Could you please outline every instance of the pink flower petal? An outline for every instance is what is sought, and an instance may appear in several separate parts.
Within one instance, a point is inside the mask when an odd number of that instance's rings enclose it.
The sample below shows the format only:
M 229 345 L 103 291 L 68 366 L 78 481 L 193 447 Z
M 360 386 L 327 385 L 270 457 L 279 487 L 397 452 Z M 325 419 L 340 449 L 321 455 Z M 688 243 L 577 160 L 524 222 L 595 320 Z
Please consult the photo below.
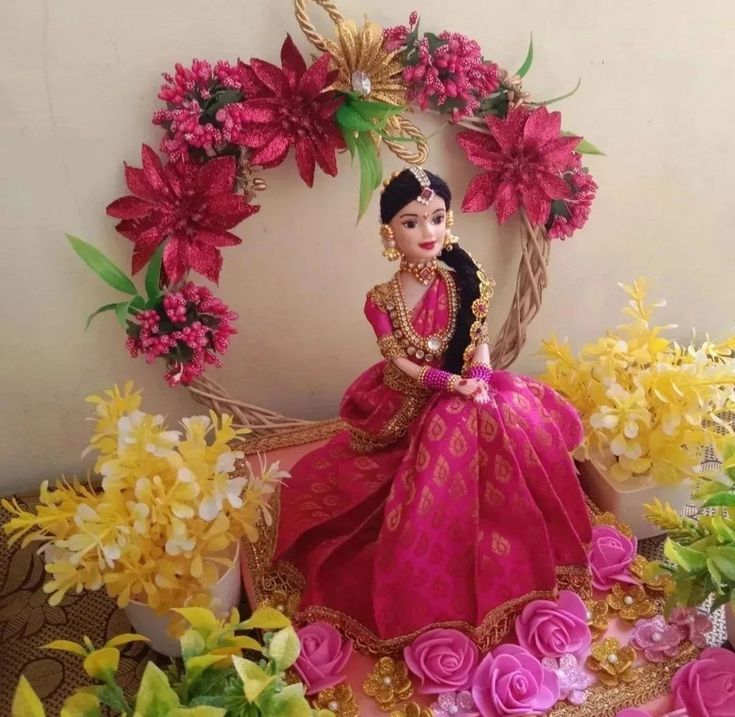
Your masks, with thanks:
M 306 65 L 303 57 L 294 43 L 290 35 L 288 35 L 282 46 L 281 51 L 281 60 L 284 72 L 288 80 L 291 89 L 293 90 L 297 87 L 299 78 L 305 73 Z
M 489 173 L 485 173 L 476 176 L 471 180 L 466 191 L 462 204 L 462 210 L 468 212 L 477 212 L 486 210 L 494 203 L 500 181 L 498 176 Z

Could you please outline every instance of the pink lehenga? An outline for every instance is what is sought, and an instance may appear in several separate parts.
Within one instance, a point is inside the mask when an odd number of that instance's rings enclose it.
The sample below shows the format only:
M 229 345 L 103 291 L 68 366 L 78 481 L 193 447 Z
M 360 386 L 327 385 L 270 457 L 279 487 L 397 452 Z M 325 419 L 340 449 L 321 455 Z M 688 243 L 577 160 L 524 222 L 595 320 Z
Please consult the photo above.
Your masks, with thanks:
M 301 592 L 295 622 L 329 621 L 369 652 L 389 652 L 408 644 L 419 633 L 437 625 L 463 630 L 485 651 L 501 641 L 512 628 L 514 618 L 526 602 L 567 587 L 588 595 L 589 581 L 585 544 L 590 541 L 590 519 L 570 451 L 579 444 L 583 433 L 575 409 L 542 383 L 503 371 L 494 371 L 490 383 L 491 403 L 480 405 L 453 393 L 429 393 L 387 360 L 400 354 L 439 366 L 455 321 L 458 300 L 452 273 L 442 269 L 415 308 L 408 312 L 397 278 L 370 291 L 365 309 L 386 359 L 368 369 L 348 388 L 339 413 L 349 427 L 297 462 L 280 492 L 280 524 L 273 568 L 292 588 Z

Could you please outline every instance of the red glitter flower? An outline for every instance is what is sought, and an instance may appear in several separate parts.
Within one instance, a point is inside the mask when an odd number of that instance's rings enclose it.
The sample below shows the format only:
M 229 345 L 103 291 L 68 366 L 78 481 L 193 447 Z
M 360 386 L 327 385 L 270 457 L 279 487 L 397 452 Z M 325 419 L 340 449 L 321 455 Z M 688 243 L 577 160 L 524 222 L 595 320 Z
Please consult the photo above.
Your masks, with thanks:
M 188 160 L 169 162 L 164 166 L 154 151 L 148 145 L 142 145 L 142 169 L 125 165 L 125 174 L 128 187 L 133 194 L 119 198 L 107 206 L 107 215 L 123 220 L 116 225 L 116 230 L 135 244 L 132 261 L 132 272 L 136 273 L 148 262 L 160 243 L 166 241 L 163 257 L 163 281 L 167 284 L 178 282 L 189 268 L 217 283 L 222 263 L 220 247 L 240 244 L 241 239 L 227 230 L 259 210 L 258 206 L 248 204 L 244 197 L 234 193 L 236 164 L 232 156 L 215 158 L 203 164 Z
M 329 70 L 331 56 L 324 54 L 307 69 L 304 59 L 288 35 L 280 51 L 283 69 L 262 60 L 252 59 L 250 65 L 243 65 L 251 85 L 247 91 L 248 101 L 231 108 L 229 119 L 238 130 L 233 132 L 233 141 L 254 150 L 250 163 L 261 167 L 273 167 L 283 162 L 291 146 L 295 147 L 295 154 L 300 176 L 307 185 L 312 186 L 316 162 L 326 174 L 337 175 L 336 150 L 344 148 L 344 141 L 333 117 L 343 100 L 334 91 L 324 91 L 336 78 L 337 72 Z
M 473 131 L 460 132 L 457 139 L 469 160 L 487 171 L 474 177 L 468 187 L 462 205 L 463 210 L 471 212 L 483 211 L 494 205 L 498 221 L 502 223 L 523 207 L 533 225 L 544 224 L 548 219 L 552 201 L 571 198 L 571 190 L 562 176 L 563 172 L 574 163 L 574 149 L 580 138 L 560 135 L 561 114 L 557 112 L 550 112 L 543 106 L 530 112 L 523 106 L 510 111 L 505 119 L 487 115 L 484 119 L 490 134 Z
M 152 363 L 158 358 L 164 358 L 169 369 L 164 377 L 171 386 L 181 383 L 187 385 L 203 373 L 205 364 L 222 365 L 217 354 L 223 354 L 229 346 L 229 337 L 237 332 L 231 323 L 239 317 L 205 287 L 187 283 L 179 291 L 166 294 L 154 308 L 139 312 L 128 325 L 128 338 L 126 344 L 131 355 L 136 358 L 142 352 L 148 363 Z

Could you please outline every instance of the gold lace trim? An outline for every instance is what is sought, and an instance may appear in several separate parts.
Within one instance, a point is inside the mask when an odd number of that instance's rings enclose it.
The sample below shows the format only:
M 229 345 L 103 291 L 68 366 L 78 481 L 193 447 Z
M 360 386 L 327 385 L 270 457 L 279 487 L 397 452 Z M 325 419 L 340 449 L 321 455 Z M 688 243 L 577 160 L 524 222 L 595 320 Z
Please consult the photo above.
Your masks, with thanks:
M 410 377 L 389 361 L 385 366 L 383 379 L 386 386 L 403 394 L 404 398 L 396 414 L 390 418 L 379 432 L 375 434 L 367 432 L 352 426 L 348 426 L 351 436 L 351 447 L 356 451 L 363 453 L 372 452 L 392 444 L 407 432 L 410 426 L 423 409 L 426 402 L 431 393 L 419 385 L 416 380 Z
M 477 276 L 479 283 L 480 296 L 472 302 L 472 312 L 475 319 L 470 329 L 470 341 L 463 354 L 464 371 L 473 359 L 476 348 L 483 343 L 489 343 L 489 337 L 486 322 L 489 306 L 490 299 L 493 295 L 494 281 L 487 276 L 479 263 L 475 262 L 477 266 Z
M 342 419 L 337 418 L 316 422 L 310 425 L 269 435 L 245 439 L 238 443 L 237 449 L 242 451 L 247 455 L 290 447 L 304 445 L 330 438 L 346 428 L 346 425 Z M 244 476 L 244 472 L 237 474 Z
M 560 702 L 548 713 L 549 717 L 614 717 L 622 708 L 643 705 L 667 692 L 674 673 L 684 664 L 696 658 L 699 651 L 689 643 L 676 656 L 662 663 L 647 663 L 643 666 L 632 668 L 637 678 L 629 683 L 620 683 L 614 686 L 606 686 L 599 682 L 587 690 L 587 699 L 582 705 L 574 706 L 567 702 Z
M 562 566 L 557 569 L 557 586 L 554 590 L 533 591 L 502 604 L 488 613 L 479 626 L 458 620 L 433 623 L 411 633 L 384 640 L 353 618 L 339 611 L 322 606 L 310 606 L 296 614 L 294 621 L 301 624 L 324 621 L 333 625 L 354 642 L 361 652 L 376 655 L 383 655 L 396 653 L 409 644 L 419 635 L 433 628 L 452 628 L 464 633 L 477 644 L 482 653 L 487 652 L 504 640 L 514 627 L 516 617 L 524 605 L 536 599 L 555 599 L 560 589 L 571 589 L 579 591 L 582 596 L 591 594 L 590 574 L 587 566 Z M 280 561 L 274 566 L 269 582 L 281 589 L 288 585 L 297 586 L 300 593 L 303 589 L 304 579 L 300 572 L 291 564 Z M 259 602 L 264 598 L 258 595 Z
M 377 307 L 383 311 L 388 312 L 386 307 L 392 300 L 392 293 L 389 282 L 387 283 L 379 284 L 374 287 L 367 293 L 367 297 L 375 303 Z
M 382 355 L 389 360 L 398 357 L 404 357 L 406 354 L 404 349 L 400 344 L 397 338 L 392 334 L 388 334 L 378 339 L 378 346 Z

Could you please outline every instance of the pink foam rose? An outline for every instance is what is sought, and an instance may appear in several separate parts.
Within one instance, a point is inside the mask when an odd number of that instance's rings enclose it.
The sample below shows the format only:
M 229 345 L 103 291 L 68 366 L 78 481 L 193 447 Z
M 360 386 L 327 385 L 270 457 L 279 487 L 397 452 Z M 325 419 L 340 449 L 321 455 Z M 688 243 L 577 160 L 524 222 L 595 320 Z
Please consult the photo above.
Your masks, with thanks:
M 591 642 L 591 634 L 587 623 L 585 603 L 573 592 L 564 590 L 559 593 L 558 601 L 536 600 L 526 605 L 522 612 L 516 619 L 515 626 L 518 643 L 538 657 L 552 657 L 557 658 L 564 654 L 577 653 L 588 648 Z
M 430 630 L 416 638 L 411 645 L 404 649 L 404 659 L 409 669 L 419 680 L 418 691 L 425 694 L 437 694 L 445 692 L 460 691 L 470 688 L 472 677 L 479 658 L 478 648 L 469 638 L 457 630 L 437 628 Z
M 294 667 L 306 685 L 306 693 L 312 695 L 322 690 L 340 683 L 345 679 L 345 667 L 352 654 L 352 641 L 344 641 L 339 632 L 332 625 L 317 622 L 306 626 L 297 631 L 301 646 L 301 650 Z
M 710 647 L 703 650 L 698 659 L 684 665 L 677 671 L 672 680 L 671 687 L 675 707 L 685 709 L 688 717 L 733 717 L 735 713 L 735 653 L 720 647 Z
M 557 676 L 550 670 L 543 667 L 537 658 L 520 646 L 507 644 L 499 647 L 484 657 L 477 668 L 473 681 L 472 694 L 475 703 L 483 717 L 502 717 L 506 715 L 542 715 L 559 699 L 559 686 Z
M 621 533 L 613 527 L 608 525 L 598 525 L 593 527 L 590 555 L 589 555 L 593 586 L 600 590 L 610 590 L 616 582 L 639 584 L 629 572 L 629 568 L 636 556 L 637 548 L 637 541 L 635 537 L 629 538 Z

